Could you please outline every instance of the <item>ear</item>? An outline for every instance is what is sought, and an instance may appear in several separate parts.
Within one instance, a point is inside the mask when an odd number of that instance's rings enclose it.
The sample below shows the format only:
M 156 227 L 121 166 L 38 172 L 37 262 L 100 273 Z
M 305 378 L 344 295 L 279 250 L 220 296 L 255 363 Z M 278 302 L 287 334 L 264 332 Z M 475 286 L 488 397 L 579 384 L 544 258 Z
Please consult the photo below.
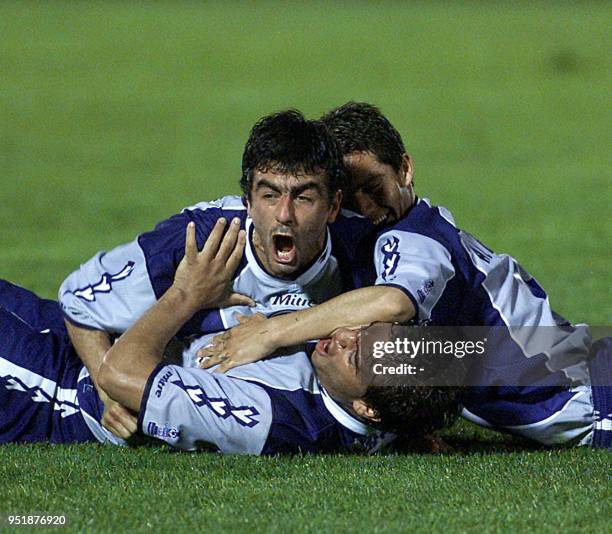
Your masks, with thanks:
M 361 399 L 355 399 L 352 404 L 353 409 L 361 419 L 367 420 L 375 422 L 379 422 L 380 420 L 374 409 L 373 409 Z
M 331 224 L 335 221 L 340 209 L 342 201 L 343 195 L 341 190 L 337 190 L 332 199 L 330 210 L 328 215 L 327 222 Z
M 412 158 L 405 152 L 402 157 L 401 169 L 404 179 L 404 186 L 408 187 L 412 184 L 413 180 L 413 176 L 414 170 Z
M 251 214 L 251 203 L 249 197 L 247 196 L 245 200 L 246 200 L 247 210 L 247 215 L 250 216 Z

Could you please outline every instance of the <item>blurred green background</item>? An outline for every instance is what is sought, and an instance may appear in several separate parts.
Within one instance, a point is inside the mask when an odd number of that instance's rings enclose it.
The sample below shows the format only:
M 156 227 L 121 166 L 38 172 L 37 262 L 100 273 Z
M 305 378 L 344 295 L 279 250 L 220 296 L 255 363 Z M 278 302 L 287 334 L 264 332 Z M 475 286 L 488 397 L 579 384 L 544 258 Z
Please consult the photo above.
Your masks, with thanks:
M 294 106 L 313 117 L 352 98 L 377 103 L 399 129 L 416 163 L 417 193 L 451 209 L 458 223 L 498 251 L 511 253 L 548 288 L 554 308 L 574 320 L 610 325 L 609 261 L 612 237 L 610 164 L 611 80 L 610 31 L 612 12 L 611 3 L 536 2 L 434 3 L 367 2 L 164 2 L 142 3 L 100 2 L 0 3 L 0 226 L 0 274 L 51 297 L 65 275 L 98 250 L 124 242 L 187 205 L 237 191 L 242 149 L 254 120 L 270 112 Z
M 608 2 L 109 2 L 0 2 L 0 275 L 52 298 L 64 277 L 98 250 L 125 242 L 183 207 L 237 191 L 242 149 L 254 120 L 273 111 L 295 106 L 312 118 L 352 98 L 378 104 L 399 129 L 415 161 L 417 193 L 451 209 L 458 223 L 496 250 L 513 254 L 548 289 L 554 308 L 572 320 L 611 325 L 610 270 L 612 234 L 610 124 L 612 3 Z M 603 530 L 610 521 L 609 455 L 587 450 L 519 452 L 503 438 L 463 426 L 453 429 L 449 439 L 462 453 L 436 459 L 428 456 L 236 458 L 167 454 L 157 450 L 127 451 L 96 447 L 0 447 L 0 511 L 67 513 L 75 530 L 144 529 L 147 525 L 167 530 L 206 526 L 214 529 L 268 531 L 414 531 Z

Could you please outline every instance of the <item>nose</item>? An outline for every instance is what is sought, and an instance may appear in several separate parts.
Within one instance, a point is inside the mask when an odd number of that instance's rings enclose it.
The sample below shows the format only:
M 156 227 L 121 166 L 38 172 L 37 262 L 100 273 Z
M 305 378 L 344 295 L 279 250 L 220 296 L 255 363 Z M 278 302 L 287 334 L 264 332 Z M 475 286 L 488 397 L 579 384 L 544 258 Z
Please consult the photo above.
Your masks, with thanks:
M 353 194 L 355 206 L 360 214 L 372 220 L 376 219 L 378 217 L 379 207 L 371 198 L 369 195 L 361 191 L 358 191 Z
M 358 331 L 352 330 L 345 328 L 339 328 L 334 334 L 334 339 L 337 343 L 342 349 L 346 349 L 355 350 L 357 343 L 357 339 Z
M 286 225 L 291 224 L 294 220 L 294 206 L 292 198 L 288 195 L 282 195 L 276 205 L 276 211 L 275 215 L 278 222 Z

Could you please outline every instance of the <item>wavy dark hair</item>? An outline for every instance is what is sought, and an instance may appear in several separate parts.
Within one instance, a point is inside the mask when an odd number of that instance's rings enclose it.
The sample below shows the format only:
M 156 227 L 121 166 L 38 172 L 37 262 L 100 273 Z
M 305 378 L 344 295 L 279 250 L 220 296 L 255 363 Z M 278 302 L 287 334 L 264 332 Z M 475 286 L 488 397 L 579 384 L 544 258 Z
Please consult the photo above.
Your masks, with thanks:
M 355 152 L 364 152 L 369 151 L 376 155 L 379 161 L 392 166 L 395 171 L 399 171 L 402 163 L 402 157 L 406 152 L 401 136 L 389 121 L 376 106 L 367 103 L 351 101 L 326 113 L 321 119 L 336 138 L 343 156 Z
M 394 323 L 374 323 L 360 332 L 359 375 L 368 388 L 362 400 L 373 410 L 380 421 L 375 423 L 380 429 L 390 431 L 408 438 L 415 438 L 428 435 L 435 431 L 452 424 L 458 416 L 460 411 L 459 394 L 465 388 L 468 365 L 465 359 L 452 357 L 428 357 L 424 366 L 424 359 L 407 360 L 423 366 L 417 373 L 400 375 L 375 372 L 375 366 L 384 360 L 384 366 L 396 368 L 407 363 L 406 354 L 397 348 L 385 352 L 383 360 L 372 351 L 372 342 L 406 338 L 438 339 L 441 334 L 431 327 L 418 328 L 410 325 Z
M 458 400 L 460 388 L 454 387 L 444 387 L 400 385 L 396 386 L 369 386 L 363 399 L 367 405 L 374 410 L 379 421 L 372 424 L 382 430 L 392 432 L 401 437 L 417 439 L 430 434 L 435 431 L 453 424 L 459 415 L 460 408 Z
M 346 174 L 337 142 L 320 120 L 308 120 L 297 110 L 291 109 L 263 117 L 253 127 L 243 153 L 240 185 L 245 196 L 251 198 L 252 183 L 255 170 L 265 172 L 272 170 L 286 174 L 295 175 L 306 173 L 311 174 L 326 173 L 328 199 L 330 203 L 336 191 L 345 188 Z

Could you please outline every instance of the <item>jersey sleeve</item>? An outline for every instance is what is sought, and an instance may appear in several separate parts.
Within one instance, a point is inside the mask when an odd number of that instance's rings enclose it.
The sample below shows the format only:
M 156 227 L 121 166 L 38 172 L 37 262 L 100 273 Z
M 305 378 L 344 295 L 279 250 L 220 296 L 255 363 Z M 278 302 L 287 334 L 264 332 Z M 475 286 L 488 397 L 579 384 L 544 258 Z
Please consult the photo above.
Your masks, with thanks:
M 376 243 L 374 257 L 377 277 L 375 285 L 386 285 L 399 288 L 411 299 L 416 310 L 419 321 L 425 321 L 430 318 L 432 310 L 444 292 L 448 281 L 454 277 L 455 273 L 450 254 L 446 247 L 436 240 L 418 233 L 399 230 L 391 230 L 379 236 Z
M 59 289 L 59 299 L 63 312 L 69 321 L 86 328 L 102 330 L 112 333 L 123 333 L 172 285 L 176 269 L 184 254 L 186 225 L 193 220 L 196 224 L 196 236 L 199 249 L 203 246 L 215 222 L 223 213 L 214 206 L 210 209 L 188 209 L 158 224 L 154 230 L 140 235 L 134 241 L 117 247 L 108 252 L 100 252 L 68 276 Z
M 272 416 L 271 400 L 263 388 L 253 383 L 200 369 L 191 369 L 170 365 L 159 365 L 149 378 L 142 400 L 138 423 L 140 431 L 148 436 L 159 439 L 174 447 L 188 451 L 204 448 L 214 448 L 224 453 L 237 454 L 260 454 L 268 437 Z

